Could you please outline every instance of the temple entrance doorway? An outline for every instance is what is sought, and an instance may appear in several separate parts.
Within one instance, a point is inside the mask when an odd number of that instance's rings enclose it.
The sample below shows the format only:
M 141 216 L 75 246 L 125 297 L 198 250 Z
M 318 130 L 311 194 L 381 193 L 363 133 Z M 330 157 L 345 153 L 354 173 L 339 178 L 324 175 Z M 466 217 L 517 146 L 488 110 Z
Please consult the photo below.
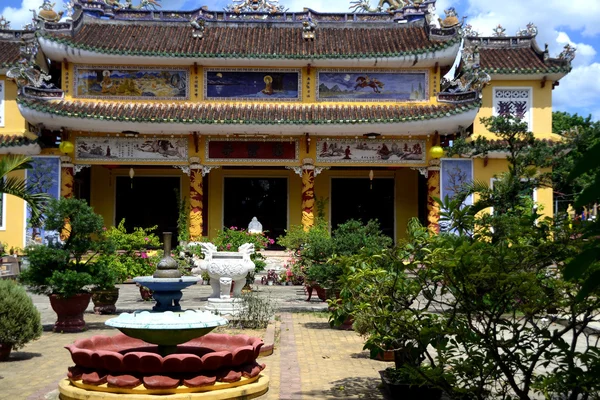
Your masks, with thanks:
M 288 224 L 288 178 L 233 177 L 224 177 L 224 192 L 223 223 L 225 227 L 236 227 L 240 229 L 247 229 L 249 223 L 253 217 L 257 217 L 268 237 L 275 239 L 280 235 L 284 235 Z
M 178 208 L 175 190 L 181 190 L 180 177 L 136 177 L 132 179 L 128 177 L 118 176 L 116 182 L 115 226 L 125 217 L 125 227 L 129 233 L 136 227 L 148 228 L 157 224 L 158 228 L 155 233 L 162 239 L 162 232 L 173 232 L 173 237 L 172 245 L 176 245 L 178 232 L 177 227 Z
M 331 225 L 333 230 L 339 225 L 351 219 L 359 220 L 365 223 L 372 219 L 377 219 L 383 233 L 395 239 L 395 217 L 394 206 L 395 202 L 393 178 L 381 178 L 371 181 L 367 178 L 331 178 L 331 201 L 330 205 Z

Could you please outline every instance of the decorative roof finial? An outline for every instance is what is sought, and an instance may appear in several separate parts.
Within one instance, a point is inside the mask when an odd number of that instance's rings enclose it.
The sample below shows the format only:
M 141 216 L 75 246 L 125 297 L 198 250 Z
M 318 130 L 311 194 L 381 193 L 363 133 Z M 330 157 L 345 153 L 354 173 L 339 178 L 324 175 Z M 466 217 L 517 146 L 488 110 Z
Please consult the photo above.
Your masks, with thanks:
M 503 25 L 499 24 L 494 28 L 492 36 L 497 37 L 505 37 L 506 35 L 505 33 L 506 29 L 501 26 Z
M 63 5 L 65 9 L 65 14 L 67 19 L 70 20 L 71 20 L 74 13 L 74 0 L 70 0 L 70 1 L 64 3 Z
M 393 13 L 398 10 L 400 10 L 407 6 L 412 5 L 416 3 L 420 3 L 420 1 L 412 0 L 379 0 L 378 6 L 374 8 L 371 7 L 369 0 L 356 0 L 350 2 L 350 8 L 354 12 L 367 12 L 371 13 L 384 12 Z M 384 4 L 388 7 L 385 9 L 383 8 Z
M 569 44 L 565 44 L 563 51 L 559 54 L 558 58 L 562 60 L 567 60 L 565 61 L 571 62 L 574 60 L 576 53 L 577 49 Z
M 232 12 L 238 14 L 249 12 L 267 12 L 272 14 L 279 12 L 284 12 L 287 10 L 284 6 L 280 5 L 278 0 L 232 0 L 234 4 L 230 4 L 223 9 L 228 12 Z
M 64 12 L 63 10 L 58 13 L 54 10 L 56 3 L 51 3 L 50 0 L 43 0 L 43 4 L 39 8 L 41 11 L 37 14 L 37 18 L 35 16 L 35 11 L 34 14 L 34 19 L 37 19 L 44 21 L 45 22 L 58 22 L 61 18 Z
M 10 28 L 10 21 L 6 20 L 7 19 L 3 16 L 0 16 L 0 30 L 9 30 Z
M 314 40 L 315 38 L 315 33 L 317 24 L 313 21 L 311 17 L 310 16 L 305 20 L 303 22 L 303 31 L 302 35 L 305 40 Z
M 190 21 L 190 24 L 194 30 L 192 36 L 196 38 L 202 39 L 204 37 L 205 27 L 205 20 L 196 18 L 192 18 Z
M 468 24 L 467 24 L 463 29 L 464 36 L 469 37 L 477 37 L 479 36 L 479 32 L 473 29 L 472 25 Z
M 538 33 L 538 29 L 537 29 L 536 25 L 531 22 L 527 24 L 525 29 L 519 29 L 517 32 L 516 36 L 531 36 L 535 37 Z
M 450 7 L 449 9 L 445 9 L 444 11 L 445 15 L 445 19 L 438 18 L 439 23 L 442 28 L 452 28 L 461 25 L 465 18 L 463 16 L 463 21 L 459 21 L 458 15 L 454 7 Z

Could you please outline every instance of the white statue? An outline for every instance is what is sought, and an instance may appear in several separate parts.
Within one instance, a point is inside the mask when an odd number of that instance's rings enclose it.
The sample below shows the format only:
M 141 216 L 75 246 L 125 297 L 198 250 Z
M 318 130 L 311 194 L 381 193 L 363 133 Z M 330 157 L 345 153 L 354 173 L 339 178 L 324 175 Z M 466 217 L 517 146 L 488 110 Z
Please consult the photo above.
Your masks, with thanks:
M 248 232 L 252 234 L 258 233 L 262 233 L 263 232 L 263 228 L 261 223 L 258 221 L 256 217 L 253 217 L 248 226 Z

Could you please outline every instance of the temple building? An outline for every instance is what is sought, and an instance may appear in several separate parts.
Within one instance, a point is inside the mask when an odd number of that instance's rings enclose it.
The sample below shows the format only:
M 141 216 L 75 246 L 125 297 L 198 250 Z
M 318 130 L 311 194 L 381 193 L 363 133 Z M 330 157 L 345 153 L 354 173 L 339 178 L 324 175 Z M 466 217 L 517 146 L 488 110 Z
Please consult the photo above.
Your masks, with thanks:
M 54 11 L 49 1 L 45 0 L 30 26 L 14 31 L 4 22 L 0 29 L 0 154 L 28 154 L 34 156 L 34 168 L 25 172 L 28 183 L 55 196 L 86 198 L 110 227 L 125 218 L 127 228 L 158 225 L 159 231 L 176 231 L 179 212 L 189 212 L 191 240 L 212 235 L 224 226 L 245 228 L 254 216 L 272 238 L 294 225 L 312 226 L 318 212 L 334 227 L 349 219 L 378 219 L 384 232 L 397 240 L 404 236 L 408 219 L 415 216 L 436 230 L 440 212 L 432 198 L 452 194 L 460 183 L 474 179 L 492 183 L 494 176 L 507 168 L 505 154 L 491 154 L 485 158 L 444 158 L 441 149 L 459 135 L 490 136 L 479 119 L 507 111 L 523 116 L 537 137 L 551 139 L 552 90 L 570 70 L 574 52 L 570 47 L 554 59 L 535 42 L 537 31 L 533 24 L 511 37 L 499 26 L 492 37 L 479 36 L 450 9 L 438 21 L 434 0 L 418 1 L 385 10 L 370 8 L 368 2 L 354 2 L 349 13 L 323 13 L 307 9 L 292 12 L 271 0 L 241 0 L 221 11 L 201 8 L 189 11 L 164 11 L 156 1 L 144 1 L 138 6 L 111 1 L 73 1 L 65 16 Z M 0 241 L 22 248 L 33 237 L 27 223 L 27 209 L 19 199 L 3 195 Z M 552 216 L 552 189 L 539 189 L 533 197 Z

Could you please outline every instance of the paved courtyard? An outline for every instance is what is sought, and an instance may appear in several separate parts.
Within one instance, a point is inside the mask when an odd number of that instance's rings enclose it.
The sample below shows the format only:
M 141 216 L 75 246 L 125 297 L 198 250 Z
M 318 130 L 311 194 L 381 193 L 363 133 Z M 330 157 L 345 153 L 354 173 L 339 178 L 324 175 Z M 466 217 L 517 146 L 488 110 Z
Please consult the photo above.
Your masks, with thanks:
M 307 303 L 301 286 L 270 286 L 256 285 L 260 294 L 271 297 L 277 304 L 278 312 L 275 324 L 275 349 L 273 354 L 260 360 L 268 365 L 264 373 L 270 377 L 270 390 L 259 398 L 267 400 L 290 399 L 384 399 L 385 395 L 379 387 L 379 371 L 392 364 L 369 359 L 367 352 L 362 350 L 363 340 L 355 332 L 331 329 L 327 322 L 326 305 L 315 297 Z M 98 316 L 93 314 L 92 305 L 88 309 L 85 316 L 88 327 L 86 332 L 74 334 L 62 334 L 50 332 L 55 318 L 47 297 L 32 295 L 35 304 L 41 312 L 45 331 L 40 339 L 30 343 L 19 351 L 13 353 L 9 361 L 0 364 L 0 399 L 21 400 L 56 399 L 57 382 L 66 375 L 67 367 L 72 365 L 69 353 L 62 347 L 78 339 L 95 335 L 112 335 L 119 332 L 104 325 L 104 321 L 114 316 Z M 117 312 L 129 312 L 141 309 L 150 309 L 154 303 L 142 301 L 136 285 L 121 285 Z M 185 308 L 202 308 L 211 291 L 209 286 L 195 285 L 185 290 L 181 304 Z

